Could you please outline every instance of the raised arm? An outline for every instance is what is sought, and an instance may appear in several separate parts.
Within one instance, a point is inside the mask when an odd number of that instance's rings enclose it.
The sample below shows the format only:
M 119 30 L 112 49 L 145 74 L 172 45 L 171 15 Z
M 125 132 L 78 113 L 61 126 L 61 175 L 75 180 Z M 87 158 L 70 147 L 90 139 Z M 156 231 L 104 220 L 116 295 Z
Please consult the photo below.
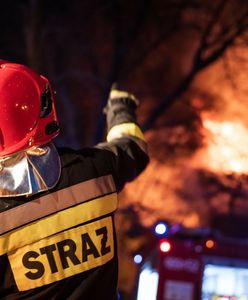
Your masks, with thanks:
M 109 98 L 108 103 L 104 110 L 107 118 L 107 142 L 99 144 L 95 147 L 107 150 L 111 153 L 111 161 L 114 172 L 114 176 L 118 189 L 121 189 L 127 181 L 130 181 L 137 177 L 145 168 L 149 161 L 146 142 L 143 134 L 137 123 L 136 116 L 136 110 L 139 104 L 137 99 L 132 94 L 116 89 L 112 89 Z

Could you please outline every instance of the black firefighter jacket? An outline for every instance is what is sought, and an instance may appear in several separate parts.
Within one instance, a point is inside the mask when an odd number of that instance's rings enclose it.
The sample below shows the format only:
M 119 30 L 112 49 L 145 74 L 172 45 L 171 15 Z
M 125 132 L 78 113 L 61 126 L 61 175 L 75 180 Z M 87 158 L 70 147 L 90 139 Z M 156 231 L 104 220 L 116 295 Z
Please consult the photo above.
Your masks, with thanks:
M 107 142 L 99 144 L 95 147 L 77 151 L 70 149 L 58 149 L 62 165 L 61 176 L 59 181 L 55 188 L 47 192 L 26 197 L 0 198 L 0 299 L 9 300 L 17 299 L 72 300 L 111 300 L 116 299 L 118 268 L 115 228 L 114 223 L 114 213 L 117 208 L 117 192 L 121 190 L 126 182 L 132 180 L 143 171 L 148 162 L 144 138 L 136 122 L 135 112 L 136 106 L 127 99 L 122 99 L 106 109 L 108 126 Z

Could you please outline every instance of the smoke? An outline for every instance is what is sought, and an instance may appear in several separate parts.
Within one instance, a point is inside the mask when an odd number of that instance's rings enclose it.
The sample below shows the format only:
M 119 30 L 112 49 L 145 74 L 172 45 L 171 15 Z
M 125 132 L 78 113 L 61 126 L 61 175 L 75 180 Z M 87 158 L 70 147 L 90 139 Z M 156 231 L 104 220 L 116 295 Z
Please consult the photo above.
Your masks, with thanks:
M 131 203 L 135 205 L 143 225 L 150 226 L 160 219 L 165 219 L 172 223 L 180 223 L 189 227 L 210 225 L 212 215 L 234 213 L 241 214 L 248 214 L 247 193 L 248 153 L 248 106 L 246 105 L 248 74 L 245 69 L 248 58 L 247 50 L 236 48 L 235 52 L 231 49 L 222 60 L 200 74 L 188 93 L 173 106 L 160 124 L 159 129 L 149 131 L 146 135 L 152 159 L 147 169 L 135 182 L 128 184 L 121 196 L 123 206 Z

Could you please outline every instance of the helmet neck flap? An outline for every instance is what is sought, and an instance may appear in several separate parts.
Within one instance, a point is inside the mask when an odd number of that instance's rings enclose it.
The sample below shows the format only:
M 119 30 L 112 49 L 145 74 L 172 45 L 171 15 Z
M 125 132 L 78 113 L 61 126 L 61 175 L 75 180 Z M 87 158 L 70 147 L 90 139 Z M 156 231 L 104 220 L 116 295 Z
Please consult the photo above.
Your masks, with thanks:
M 19 152 L 8 157 L 0 158 L 0 197 L 8 197 L 30 195 L 49 190 L 56 185 L 60 177 L 61 169 L 61 165 L 59 156 L 55 146 L 51 143 L 37 147 L 33 147 L 27 150 Z
M 50 141 L 59 133 L 59 129 L 54 102 L 54 93 L 48 80 L 43 76 L 36 73 L 26 66 L 5 61 L 0 61 L 0 197 L 8 197 L 35 194 L 54 187 L 60 176 L 60 161 L 59 156 L 55 147 Z

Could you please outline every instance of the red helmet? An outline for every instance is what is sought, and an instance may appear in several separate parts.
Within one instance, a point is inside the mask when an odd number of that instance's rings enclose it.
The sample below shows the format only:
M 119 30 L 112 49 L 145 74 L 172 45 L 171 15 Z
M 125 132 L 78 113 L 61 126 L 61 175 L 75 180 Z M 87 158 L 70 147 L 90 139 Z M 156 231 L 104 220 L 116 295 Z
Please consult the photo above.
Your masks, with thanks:
M 10 63 L 5 61 L 0 61 L 0 156 L 6 156 L 31 147 L 31 146 L 44 144 L 48 142 L 59 133 L 59 128 L 54 103 L 53 92 L 49 81 L 44 77 L 39 75 L 27 67 L 19 64 Z

